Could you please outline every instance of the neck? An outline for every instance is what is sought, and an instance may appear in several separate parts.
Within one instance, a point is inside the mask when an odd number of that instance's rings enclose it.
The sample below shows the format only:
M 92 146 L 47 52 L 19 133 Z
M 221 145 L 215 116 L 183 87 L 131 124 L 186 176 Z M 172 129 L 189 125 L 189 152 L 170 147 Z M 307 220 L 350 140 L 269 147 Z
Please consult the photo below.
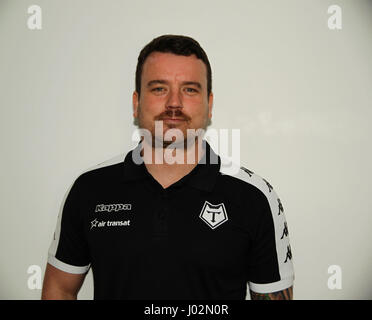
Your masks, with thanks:
M 155 148 L 144 140 L 142 141 L 143 145 L 143 149 L 141 153 L 146 167 L 149 173 L 165 188 L 177 181 L 190 172 L 198 163 L 203 156 L 205 152 L 202 146 L 202 140 L 198 137 L 188 146 L 177 148 L 172 147 L 172 145 L 166 148 Z

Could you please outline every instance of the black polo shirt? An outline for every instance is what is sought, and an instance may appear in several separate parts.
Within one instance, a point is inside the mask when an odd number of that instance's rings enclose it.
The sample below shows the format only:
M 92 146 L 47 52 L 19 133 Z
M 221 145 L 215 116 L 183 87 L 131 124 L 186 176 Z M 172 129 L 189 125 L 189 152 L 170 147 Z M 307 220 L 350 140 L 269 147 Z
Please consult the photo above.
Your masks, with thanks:
M 48 263 L 61 270 L 71 273 L 85 273 L 92 267 L 95 299 L 245 299 L 248 285 L 251 290 L 260 293 L 280 291 L 293 285 L 294 274 L 286 221 L 282 204 L 270 183 L 251 171 L 242 167 L 227 170 L 209 144 L 205 143 L 206 153 L 200 162 L 189 174 L 165 189 L 148 172 L 144 163 L 137 165 L 131 156 L 140 146 L 123 156 L 101 164 L 81 174 L 69 189 L 63 201 L 52 243 L 49 250 Z

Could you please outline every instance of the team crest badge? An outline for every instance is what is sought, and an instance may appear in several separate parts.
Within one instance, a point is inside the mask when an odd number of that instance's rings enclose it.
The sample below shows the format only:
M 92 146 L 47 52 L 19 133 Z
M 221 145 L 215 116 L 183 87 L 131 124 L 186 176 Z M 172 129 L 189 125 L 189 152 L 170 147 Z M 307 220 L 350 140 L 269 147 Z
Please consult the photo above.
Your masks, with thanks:
M 219 205 L 214 205 L 210 203 L 207 201 L 205 201 L 199 217 L 210 227 L 214 229 L 222 224 L 228 220 L 228 219 L 225 207 L 223 203 L 217 204 Z

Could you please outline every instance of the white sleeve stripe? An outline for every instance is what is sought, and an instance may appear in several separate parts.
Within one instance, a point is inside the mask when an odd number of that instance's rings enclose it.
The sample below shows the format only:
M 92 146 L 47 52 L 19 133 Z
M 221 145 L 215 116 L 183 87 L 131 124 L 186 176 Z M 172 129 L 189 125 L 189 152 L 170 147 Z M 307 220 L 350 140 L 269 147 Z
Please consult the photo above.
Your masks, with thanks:
M 260 176 L 251 171 L 247 172 L 240 168 L 240 170 L 232 170 L 233 171 L 238 171 L 238 173 L 233 175 L 228 172 L 232 169 L 227 170 L 221 166 L 220 170 L 221 174 L 229 175 L 230 176 L 243 181 L 256 187 L 265 195 L 269 204 L 275 229 L 275 240 L 278 266 L 279 268 L 280 279 L 287 279 L 294 276 L 292 257 L 290 251 L 290 246 L 288 234 L 283 231 L 286 229 L 286 220 L 284 211 L 280 210 L 279 203 L 280 199 L 271 185 L 269 186 L 267 181 Z M 236 163 L 232 165 L 238 166 Z
M 59 260 L 54 256 L 49 254 L 48 257 L 48 263 L 57 268 L 65 272 L 73 274 L 81 274 L 85 273 L 89 270 L 90 266 L 91 265 L 83 266 L 75 266 L 67 264 Z
M 64 197 L 60 206 L 59 215 L 58 213 L 56 228 L 54 234 L 53 239 L 50 246 L 48 254 L 55 256 L 57 251 L 58 246 L 60 237 L 61 225 L 62 215 L 64 206 L 69 193 L 73 185 L 73 182 L 69 187 L 67 191 L 64 196 Z
M 289 279 L 284 279 L 277 282 L 265 284 L 258 284 L 251 282 L 248 283 L 250 289 L 254 292 L 263 294 L 266 293 L 271 293 L 279 291 L 281 291 L 290 287 L 293 286 L 293 278 L 287 278 Z

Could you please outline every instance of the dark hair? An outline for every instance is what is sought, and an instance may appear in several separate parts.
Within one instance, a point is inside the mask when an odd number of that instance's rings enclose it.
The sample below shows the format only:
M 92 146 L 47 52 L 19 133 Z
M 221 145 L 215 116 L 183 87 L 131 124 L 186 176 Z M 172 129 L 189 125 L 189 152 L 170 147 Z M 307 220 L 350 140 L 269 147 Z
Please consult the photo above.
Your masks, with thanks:
M 141 79 L 143 67 L 144 63 L 146 59 L 152 52 L 156 52 L 171 53 L 178 55 L 189 56 L 195 54 L 197 58 L 202 60 L 205 63 L 207 71 L 207 90 L 208 98 L 209 100 L 209 95 L 212 89 L 212 73 L 210 64 L 206 53 L 201 47 L 197 41 L 190 37 L 179 35 L 175 35 L 167 34 L 155 38 L 142 49 L 139 55 L 136 69 L 135 80 L 135 89 L 140 96 L 141 88 Z

